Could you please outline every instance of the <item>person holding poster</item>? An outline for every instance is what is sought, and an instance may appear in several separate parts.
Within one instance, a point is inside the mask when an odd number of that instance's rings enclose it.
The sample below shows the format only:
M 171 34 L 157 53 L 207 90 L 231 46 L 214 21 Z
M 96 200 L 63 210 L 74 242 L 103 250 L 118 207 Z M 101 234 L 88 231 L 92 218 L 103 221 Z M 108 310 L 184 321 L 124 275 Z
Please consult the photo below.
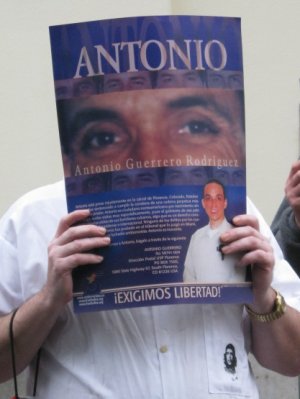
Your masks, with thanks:
M 252 264 L 254 302 L 247 307 L 247 315 L 242 304 L 181 304 L 169 306 L 139 307 L 78 314 L 74 314 L 72 304 L 72 270 L 81 265 L 101 262 L 101 258 L 89 250 L 109 245 L 110 241 L 103 228 L 92 225 L 77 225 L 90 214 L 87 210 L 80 210 L 67 214 L 64 186 L 62 182 L 31 191 L 11 207 L 0 223 L 0 262 L 1 268 L 0 291 L 0 382 L 12 377 L 11 351 L 9 333 L 12 309 L 18 308 L 13 324 L 15 355 L 17 373 L 30 364 L 29 393 L 35 369 L 35 355 L 42 346 L 37 394 L 45 399 L 62 398 L 158 398 L 176 399 L 187 398 L 227 399 L 240 396 L 258 399 L 258 394 L 248 361 L 249 349 L 262 365 L 285 375 L 298 375 L 300 371 L 300 334 L 299 298 L 295 292 L 300 282 L 285 261 L 268 227 L 253 205 L 248 203 L 248 215 L 235 216 L 234 220 L 235 228 L 228 230 L 221 235 L 225 257 L 238 253 L 240 269 Z M 235 350 L 236 364 L 232 374 L 224 366 L 224 348 L 231 343 Z M 286 306 L 282 296 L 273 288 L 279 289 L 286 298 Z
M 218 283 L 225 283 L 240 282 L 245 280 L 245 270 L 236 266 L 238 260 L 238 256 L 224 256 L 220 240 L 221 233 L 233 228 L 232 224 L 228 222 L 225 216 L 225 211 L 227 207 L 227 201 L 224 185 L 217 180 L 209 180 L 204 186 L 203 191 L 203 195 L 201 203 L 208 217 L 209 221 L 207 225 L 199 229 L 192 235 L 186 256 L 183 280 L 187 282 Z
M 298 159 L 292 166 L 285 185 L 285 193 L 286 195 L 279 208 L 275 216 L 271 226 L 273 233 L 278 241 L 286 258 L 299 276 L 300 276 L 300 268 L 299 264 L 300 254 L 300 190 L 299 188 L 300 162 Z

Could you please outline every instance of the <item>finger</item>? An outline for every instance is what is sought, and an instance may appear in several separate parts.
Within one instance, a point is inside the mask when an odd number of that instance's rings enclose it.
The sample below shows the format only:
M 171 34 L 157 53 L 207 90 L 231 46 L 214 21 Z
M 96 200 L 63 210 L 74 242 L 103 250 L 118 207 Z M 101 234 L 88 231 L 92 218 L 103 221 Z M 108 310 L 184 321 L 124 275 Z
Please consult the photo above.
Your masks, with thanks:
M 257 250 L 262 250 L 266 252 L 272 252 L 272 248 L 268 240 L 259 234 L 257 235 L 246 235 L 240 238 L 229 243 L 222 247 L 222 251 L 224 254 L 243 253 L 249 252 Z
M 72 212 L 67 215 L 66 215 L 60 220 L 55 236 L 56 239 L 58 237 L 70 227 L 75 224 L 85 219 L 90 215 L 90 211 L 88 210 L 78 210 L 73 212 Z
M 249 226 L 256 230 L 259 230 L 259 223 L 258 219 L 255 216 L 251 215 L 245 214 L 243 215 L 238 215 L 233 218 L 232 221 L 235 227 L 248 226 Z
M 106 229 L 102 227 L 94 225 L 80 225 L 78 226 L 70 227 L 54 240 L 54 244 L 59 245 L 64 245 L 73 241 L 85 238 L 102 237 L 104 237 L 106 233 Z
M 82 253 L 97 249 L 104 248 L 110 244 L 110 237 L 89 237 L 75 240 L 63 245 L 59 246 L 55 245 L 52 252 L 50 247 L 49 255 L 58 257 L 56 258 L 61 258 L 69 256 L 78 253 Z
M 296 162 L 298 163 L 293 164 L 288 177 L 286 181 L 285 188 L 285 193 L 289 200 L 293 198 L 294 196 L 298 196 L 299 195 L 300 175 L 300 161 Z
M 294 190 L 299 192 L 300 180 L 300 171 L 297 171 L 296 173 L 287 180 L 285 190 L 286 192 L 290 191 L 294 191 Z
M 65 274 L 69 273 L 75 268 L 79 266 L 81 266 L 93 264 L 98 264 L 102 262 L 103 261 L 103 257 L 102 256 L 90 253 L 76 253 L 67 257 L 61 258 L 57 260 L 56 261 L 53 265 L 52 270 L 54 273 L 61 276 Z
M 267 239 L 263 236 L 261 234 L 257 229 L 252 227 L 248 225 L 240 227 L 236 227 L 225 232 L 221 234 L 220 239 L 221 243 L 226 245 L 231 243 L 232 242 L 237 241 L 243 238 L 246 238 L 255 237 L 262 240 L 266 240 Z
M 293 187 L 290 186 L 285 188 L 285 191 L 286 197 L 289 203 L 295 211 L 296 209 L 300 207 L 300 183 L 297 185 L 299 186 Z
M 289 203 L 292 207 L 295 210 L 300 207 L 300 187 L 299 190 L 292 192 L 287 193 L 286 196 L 289 202 Z
M 264 270 L 268 272 L 272 271 L 272 266 L 274 262 L 274 260 L 273 253 L 262 249 L 257 249 L 250 252 L 247 252 L 242 255 L 237 264 L 237 266 L 242 266 L 255 265 L 261 269 L 259 270 Z
M 300 160 L 297 161 L 292 164 L 288 178 L 291 178 L 300 171 Z

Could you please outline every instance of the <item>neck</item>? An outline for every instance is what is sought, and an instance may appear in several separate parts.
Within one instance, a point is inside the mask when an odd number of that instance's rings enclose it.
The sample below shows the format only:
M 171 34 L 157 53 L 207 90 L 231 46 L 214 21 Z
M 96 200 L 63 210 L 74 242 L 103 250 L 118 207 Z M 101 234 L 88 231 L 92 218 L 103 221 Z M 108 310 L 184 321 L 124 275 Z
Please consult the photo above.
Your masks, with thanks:
M 223 217 L 223 219 L 215 220 L 210 220 L 209 224 L 211 229 L 215 229 L 217 228 L 223 223 L 224 219 Z

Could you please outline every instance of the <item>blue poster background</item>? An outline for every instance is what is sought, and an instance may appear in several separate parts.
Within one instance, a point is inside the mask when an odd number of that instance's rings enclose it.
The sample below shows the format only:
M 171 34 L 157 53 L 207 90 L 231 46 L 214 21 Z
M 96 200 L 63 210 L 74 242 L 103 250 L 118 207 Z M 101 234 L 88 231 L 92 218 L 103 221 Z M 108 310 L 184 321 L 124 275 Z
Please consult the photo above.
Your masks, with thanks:
M 102 45 L 115 59 L 115 47 L 111 44 L 116 43 L 159 41 L 167 49 L 167 40 L 175 40 L 183 51 L 186 52 L 185 41 L 192 41 L 197 40 L 202 42 L 202 54 L 208 41 L 217 40 L 222 41 L 228 52 L 228 59 L 224 70 L 242 70 L 242 49 L 239 18 L 232 18 L 197 16 L 158 16 L 154 17 L 140 17 L 122 18 L 110 20 L 93 21 L 64 25 L 50 26 L 50 34 L 54 80 L 74 78 L 82 47 L 86 48 L 95 72 L 97 74 L 97 52 L 95 46 Z M 147 53 L 150 65 L 155 69 L 160 65 L 160 53 L 157 46 L 153 43 L 149 48 Z M 128 46 L 124 46 L 123 50 L 119 50 L 120 62 L 120 73 L 128 71 Z M 134 45 L 137 71 L 145 69 L 141 63 L 138 46 Z M 218 47 L 212 47 L 212 57 L 218 65 L 219 51 Z M 116 73 L 109 64 L 103 62 L 103 73 Z M 177 56 L 174 63 L 177 69 L 187 68 Z M 191 54 L 192 64 L 192 70 L 197 65 L 195 51 Z M 160 69 L 168 69 L 170 66 L 169 61 Z M 209 68 L 203 57 L 203 68 Z M 191 50 L 196 48 L 191 44 Z

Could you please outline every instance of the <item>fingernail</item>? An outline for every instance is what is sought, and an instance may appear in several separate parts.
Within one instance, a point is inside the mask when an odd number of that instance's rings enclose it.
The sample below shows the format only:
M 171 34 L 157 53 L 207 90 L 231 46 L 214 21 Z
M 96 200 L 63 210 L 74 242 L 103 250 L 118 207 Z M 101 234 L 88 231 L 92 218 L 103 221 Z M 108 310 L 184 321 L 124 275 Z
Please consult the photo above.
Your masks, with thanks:
M 232 222 L 234 224 L 238 222 L 240 218 L 238 216 L 234 216 L 236 217 L 233 217 Z
M 110 237 L 103 237 L 104 242 L 105 244 L 109 244 L 111 241 Z

